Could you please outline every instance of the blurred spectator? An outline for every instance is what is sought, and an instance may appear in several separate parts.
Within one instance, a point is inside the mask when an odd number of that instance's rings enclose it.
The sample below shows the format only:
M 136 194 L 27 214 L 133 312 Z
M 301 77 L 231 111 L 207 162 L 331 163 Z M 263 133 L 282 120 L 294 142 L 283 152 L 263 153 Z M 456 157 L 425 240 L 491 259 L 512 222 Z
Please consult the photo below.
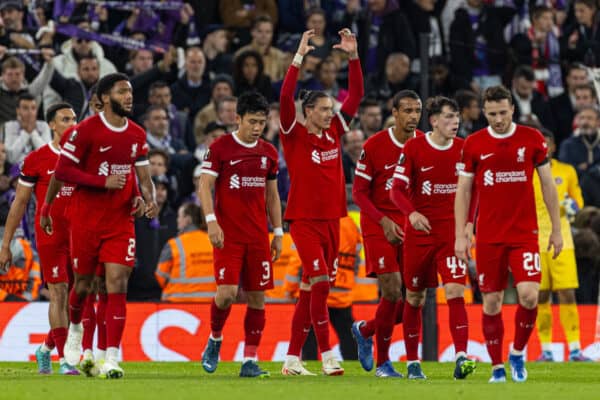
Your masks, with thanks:
M 244 45 L 249 42 L 249 30 L 254 20 L 259 16 L 264 15 L 269 16 L 274 25 L 277 25 L 278 15 L 277 6 L 275 0 L 220 0 L 220 16 L 225 26 L 236 31 L 237 39 Z
M 203 108 L 197 114 L 194 119 L 194 133 L 197 145 L 200 145 L 203 140 L 206 126 L 212 121 L 217 120 L 216 106 L 219 101 L 224 98 L 233 96 L 234 91 L 232 78 L 228 75 L 222 74 L 223 75 L 218 75 L 211 81 L 211 101 Z
M 325 12 L 320 8 L 312 8 L 307 12 L 306 21 L 306 29 L 308 30 L 313 29 L 316 35 L 308 42 L 315 48 L 309 53 L 314 57 L 318 58 L 319 60 L 323 60 L 330 55 L 334 41 L 329 38 L 326 31 L 327 24 Z
M 217 138 L 226 134 L 227 130 L 226 126 L 225 126 L 213 121 L 208 124 L 203 132 L 202 136 L 198 142 L 198 146 L 194 154 L 195 158 L 200 162 L 202 162 L 206 153 L 211 145 Z
M 313 77 L 314 83 L 309 83 L 308 85 L 313 86 L 316 90 L 320 90 L 325 92 L 333 98 L 337 103 L 342 103 L 349 93 L 346 89 L 340 87 L 337 80 L 338 69 L 337 64 L 332 57 L 327 57 L 320 62 L 317 66 Z
M 237 130 L 236 113 L 237 101 L 236 97 L 230 96 L 226 96 L 217 102 L 217 109 L 216 107 L 217 116 L 216 123 L 224 126 L 227 128 L 227 132 L 230 133 Z
M 25 79 L 25 67 L 22 61 L 14 57 L 8 57 L 1 63 L 0 100 L 0 124 L 16 118 L 16 113 L 17 101 L 20 95 L 27 93 L 31 94 L 39 101 L 44 90 L 47 86 L 52 76 L 53 70 L 47 62 L 38 76 L 29 85 Z M 51 52 L 45 52 L 49 56 Z
M 169 155 L 178 154 L 185 154 L 187 151 L 182 141 L 171 136 L 169 129 L 169 121 L 167 111 L 161 106 L 152 105 L 147 109 L 144 121 L 144 126 L 147 132 L 147 141 L 150 149 L 160 149 L 166 151 Z
M 469 90 L 458 90 L 454 97 L 458 105 L 461 121 L 460 120 L 459 130 L 457 135 L 462 138 L 465 138 L 477 130 L 482 129 L 485 125 L 481 120 L 481 109 L 478 96 L 473 92 Z
M 129 76 L 134 76 L 145 72 L 152 68 L 154 63 L 154 57 L 153 53 L 149 50 L 143 49 L 138 50 L 134 50 L 130 52 L 129 62 L 126 68 Z
M 600 164 L 595 164 L 588 169 L 582 176 L 581 181 L 581 187 L 585 204 L 591 206 L 595 207 L 600 208 Z
M 22 162 L 26 155 L 35 150 L 50 142 L 52 138 L 51 130 L 46 122 L 37 120 L 38 107 L 37 102 L 32 95 L 26 93 L 19 96 L 16 109 L 17 119 L 5 123 L 1 129 L 1 134 L 2 140 L 6 147 L 8 163 L 15 164 Z
M 206 71 L 211 80 L 220 74 L 231 74 L 232 70 L 232 55 L 227 52 L 228 46 L 228 41 L 227 32 L 222 25 L 212 24 L 205 28 L 204 33 L 204 38 L 202 42 L 202 47 L 206 60 Z
M 452 97 L 455 92 L 461 88 L 456 84 L 458 83 L 451 74 L 447 63 L 442 56 L 430 58 L 430 68 L 431 84 L 430 95 L 435 96 L 439 95 L 447 97 Z
M 343 152 L 342 161 L 346 184 L 353 184 L 354 176 L 357 160 L 361 157 L 362 147 L 366 139 L 365 134 L 359 129 L 348 132 L 343 138 Z
M 519 124 L 532 125 L 540 125 L 552 131 L 555 130 L 554 120 L 549 105 L 538 91 L 534 89 L 535 85 L 535 79 L 533 70 L 530 66 L 522 65 L 515 70 L 512 81 L 512 92 L 514 108 L 513 120 Z
M 0 177 L 8 177 L 11 166 L 9 162 L 8 161 L 6 147 L 4 143 L 5 142 L 0 141 Z M 0 185 L 0 193 L 4 191 L 1 187 L 3 185 Z
M 57 69 L 55 69 L 50 82 L 50 87 L 55 91 L 60 94 L 62 100 L 72 105 L 79 121 L 80 121 L 94 114 L 89 110 L 88 105 L 91 89 L 99 80 L 99 63 L 97 58 L 92 55 L 86 55 L 78 58 L 78 63 L 77 76 L 67 78 Z M 86 109 L 89 115 L 86 115 Z
M 286 60 L 285 54 L 280 50 L 272 46 L 273 35 L 274 31 L 274 25 L 271 19 L 267 16 L 259 16 L 253 23 L 251 32 L 252 38 L 251 43 L 239 49 L 236 53 L 236 58 L 240 54 L 249 50 L 253 50 L 257 52 L 261 55 L 264 66 L 264 73 L 269 76 L 272 82 L 276 82 L 282 80 L 289 64 Z
M 150 165 L 150 173 L 152 177 L 166 176 L 167 174 L 169 162 L 170 158 L 168 152 L 162 149 L 150 149 L 148 153 L 148 158 Z
M 180 234 L 168 241 L 161 251 L 159 262 L 155 275 L 158 282 L 162 289 L 162 300 L 170 302 L 188 302 L 211 303 L 216 293 L 216 284 L 214 276 L 212 246 L 207 233 L 203 215 L 199 206 L 191 203 L 186 203 L 179 208 L 177 216 L 177 227 Z
M 201 164 L 197 164 L 193 171 L 193 181 L 194 189 L 190 196 L 184 199 L 183 200 L 182 204 L 191 203 L 201 207 L 201 202 L 198 195 L 200 182 L 200 177 L 202 173 L 202 168 Z
M 596 0 L 574 0 L 574 7 L 575 23 L 565 29 L 561 41 L 561 57 L 569 62 L 583 62 L 587 65 L 593 66 L 597 66 L 600 61 L 600 32 L 598 25 L 598 6 Z
M 382 109 L 380 104 L 376 100 L 369 98 L 364 98 L 360 104 L 359 111 L 359 127 L 365 135 L 368 138 L 377 132 L 382 129 Z
M 563 141 L 560 147 L 559 160 L 572 165 L 577 171 L 579 177 L 592 166 L 600 162 L 600 136 L 598 131 L 600 127 L 600 113 L 596 108 L 588 107 L 584 107 L 577 113 L 576 117 L 577 129 L 574 135 Z
M 385 70 L 383 74 L 372 74 L 367 85 L 367 97 L 372 98 L 384 104 L 386 116 L 391 113 L 392 105 L 392 99 L 394 94 L 402 90 L 411 90 L 418 91 L 418 77 L 414 74 L 410 72 L 410 59 L 404 53 L 392 53 L 387 57 L 385 65 Z
M 406 16 L 411 28 L 417 48 L 417 53 L 413 58 L 413 64 L 411 70 L 415 72 L 420 71 L 420 34 L 427 34 L 429 39 L 429 47 L 427 51 L 429 58 L 443 57 L 445 61 L 445 42 L 440 18 L 442 11 L 446 4 L 446 0 L 413 0 L 411 1 L 403 1 L 399 2 Z
M 598 217 L 600 210 L 595 207 L 585 206 L 577 215 L 575 219 L 573 239 L 575 244 L 576 258 L 578 270 L 578 279 L 580 283 L 580 287 L 576 290 L 576 299 L 578 304 L 597 304 L 600 275 L 600 225 Z
M 505 70 L 508 46 L 503 35 L 503 30 L 515 13 L 514 7 L 496 7 L 482 0 L 466 0 L 465 4 L 456 10 L 454 19 L 450 28 L 450 46 L 452 79 L 457 81 L 457 86 L 465 89 L 470 88 L 477 92 L 484 90 L 488 87 L 501 84 L 501 76 Z
M 536 6 L 533 10 L 531 16 L 532 26 L 528 29 L 526 33 L 520 33 L 514 36 L 511 42 L 511 46 L 515 54 L 517 65 L 527 65 L 532 67 L 535 75 L 536 85 L 536 89 L 545 97 L 555 97 L 560 95 L 564 92 L 560 62 L 560 54 L 559 33 L 557 29 L 554 25 L 553 16 L 553 9 L 546 6 Z
M 21 302 L 37 300 L 42 282 L 41 271 L 37 254 L 29 241 L 21 237 L 15 237 L 10 245 L 13 258 L 12 263 L 6 271 L 0 268 L 0 302 Z M 0 230 L 4 232 L 4 222 Z
M 579 86 L 587 84 L 589 80 L 586 67 L 579 63 L 572 63 L 569 67 L 566 73 L 565 84 L 565 91 L 559 96 L 555 97 L 550 100 L 550 105 L 552 113 L 556 121 L 556 128 L 555 135 L 557 146 L 572 133 L 573 121 L 575 114 L 574 108 L 575 106 L 575 88 Z
M 59 71 L 66 78 L 76 78 L 78 75 L 78 61 L 81 57 L 92 55 L 98 60 L 99 66 L 99 77 L 101 78 L 106 75 L 117 71 L 113 63 L 106 58 L 102 46 L 94 41 L 74 37 L 66 41 L 60 46 L 61 54 L 53 58 L 52 63 L 55 69 Z M 48 87 L 44 92 L 43 104 L 45 109 L 50 105 L 60 101 L 61 97 L 56 91 Z M 77 26 L 83 29 L 90 30 L 90 24 L 86 21 L 82 21 Z
M 201 49 L 197 47 L 191 47 L 186 50 L 185 57 L 184 74 L 171 87 L 172 101 L 177 109 L 185 112 L 188 116 L 193 116 L 210 101 L 210 83 L 203 78 L 206 65 L 206 59 Z
M 280 120 L 280 116 L 279 103 L 275 102 L 270 104 L 268 117 L 267 118 L 267 123 L 265 127 L 265 131 L 263 135 L 263 139 L 267 140 L 277 148 L 279 147 L 279 138 Z
M 234 62 L 234 69 L 233 76 L 236 96 L 248 91 L 257 91 L 267 98 L 268 101 L 273 101 L 274 95 L 270 78 L 264 74 L 264 66 L 261 55 L 257 52 L 253 50 L 249 50 L 241 53 L 237 56 Z
M 146 218 L 139 218 L 135 220 L 136 248 L 136 265 L 133 269 L 129 281 L 127 297 L 129 301 L 159 301 L 161 297 L 161 289 L 154 275 L 159 258 L 160 251 L 168 240 L 176 235 L 177 231 L 176 214 L 170 206 L 168 200 L 170 188 L 168 179 L 164 176 L 153 177 L 156 188 L 156 200 L 160 211 L 157 218 L 150 220 Z
M 575 112 L 587 107 L 591 107 L 598 108 L 598 101 L 594 87 L 590 84 L 583 84 L 585 85 L 578 86 L 574 88 L 575 96 Z

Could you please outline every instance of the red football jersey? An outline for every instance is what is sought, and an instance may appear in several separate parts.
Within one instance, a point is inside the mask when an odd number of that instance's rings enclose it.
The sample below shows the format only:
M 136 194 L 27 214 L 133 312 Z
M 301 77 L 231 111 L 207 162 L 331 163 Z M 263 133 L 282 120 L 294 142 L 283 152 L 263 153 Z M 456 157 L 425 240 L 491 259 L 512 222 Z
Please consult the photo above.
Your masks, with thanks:
M 356 165 L 355 176 L 355 185 L 359 185 L 361 179 L 369 182 L 370 189 L 369 198 L 375 208 L 393 220 L 400 226 L 404 226 L 405 217 L 390 199 L 394 171 L 404 147 L 403 143 L 398 142 L 394 135 L 392 126 L 371 136 L 364 144 L 360 158 Z M 364 236 L 377 235 L 383 234 L 383 230 L 377 221 L 372 220 L 365 212 L 361 212 L 360 222 L 362 231 Z M 423 135 L 422 131 L 416 130 L 415 136 Z
M 274 146 L 261 139 L 251 145 L 240 141 L 235 132 L 217 139 L 211 146 L 202 164 L 202 173 L 216 176 L 214 209 L 217 220 L 224 233 L 225 241 L 230 240 L 239 243 L 253 243 L 268 236 L 268 228 L 265 197 L 267 180 L 276 179 L 278 168 L 278 153 Z
M 458 178 L 463 140 L 456 137 L 448 146 L 439 146 L 430 139 L 430 133 L 407 141 L 397 169 L 393 177 L 403 182 L 408 190 L 408 196 L 414 208 L 429 220 L 431 227 L 431 234 L 415 230 L 409 222 L 406 223 L 406 234 L 420 242 L 427 243 L 436 243 L 454 241 L 454 202 Z
M 537 240 L 537 221 L 532 176 L 534 168 L 547 161 L 547 146 L 544 138 L 538 130 L 520 125 L 513 124 L 509 133 L 504 135 L 498 135 L 489 127 L 475 132 L 465 140 L 463 155 L 464 170 L 458 173 L 474 177 L 474 183 L 477 187 L 479 195 L 479 211 L 477 221 L 477 241 L 484 243 L 523 243 Z
M 105 176 L 121 174 L 126 176 L 126 184 L 121 190 L 111 190 L 81 185 L 77 186 L 71 204 L 72 216 L 74 221 L 84 221 L 91 226 L 98 224 L 114 224 L 117 219 L 130 218 L 132 206 L 131 202 L 135 192 L 136 179 L 134 166 L 148 165 L 147 155 L 148 149 L 145 131 L 131 120 L 127 120 L 126 125 L 118 128 L 113 126 L 104 118 L 104 114 L 100 113 L 81 122 L 70 130 L 64 133 L 67 137 L 61 151 L 61 156 L 69 159 L 77 164 L 85 172 L 92 175 Z
M 52 142 L 34 151 L 27 155 L 23 162 L 21 173 L 19 180 L 19 184 L 29 187 L 34 187 L 35 196 L 37 201 L 35 219 L 35 228 L 37 245 L 41 245 L 53 243 L 53 236 L 41 234 L 41 229 L 39 222 L 41 207 L 43 205 L 50 180 L 53 174 L 60 154 L 60 150 L 54 147 Z M 64 184 L 56 198 L 50 211 L 50 215 L 54 220 L 65 218 L 66 210 L 74 189 L 73 185 Z

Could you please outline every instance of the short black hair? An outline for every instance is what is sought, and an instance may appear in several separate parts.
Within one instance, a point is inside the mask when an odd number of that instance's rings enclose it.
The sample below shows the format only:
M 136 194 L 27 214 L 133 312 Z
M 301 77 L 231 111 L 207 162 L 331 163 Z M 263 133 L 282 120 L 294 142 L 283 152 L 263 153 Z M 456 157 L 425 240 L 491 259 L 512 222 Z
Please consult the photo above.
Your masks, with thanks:
M 121 81 L 125 81 L 129 82 L 129 77 L 122 73 L 111 73 L 101 78 L 97 84 L 97 96 L 102 103 L 102 96 L 109 93 L 117 82 Z
M 17 108 L 20 107 L 21 102 L 24 101 L 36 101 L 36 99 L 33 95 L 28 92 L 26 92 L 21 94 L 20 94 L 17 99 Z
M 264 23 L 269 23 L 274 29 L 274 25 L 273 21 L 269 15 L 263 14 L 264 15 L 260 15 L 254 19 L 251 26 L 251 30 L 253 30 L 257 28 L 259 24 Z
M 447 97 L 441 96 L 435 96 L 427 99 L 425 108 L 429 116 L 441 114 L 444 106 L 450 107 L 454 112 L 459 112 L 458 104 L 454 100 Z
M 79 65 L 80 67 L 82 61 L 85 60 L 93 60 L 97 62 L 99 66 L 100 63 L 99 60 L 96 56 L 91 53 L 87 54 L 85 54 L 81 56 L 79 56 L 77 63 L 79 68 Z
M 493 86 L 489 87 L 484 91 L 483 96 L 483 102 L 499 102 L 503 100 L 508 100 L 509 104 L 513 104 L 512 95 L 508 89 L 502 85 Z
M 579 62 L 574 62 L 570 64 L 569 64 L 567 68 L 567 74 L 566 72 L 567 77 L 573 70 L 582 70 L 587 72 L 587 69 L 585 65 Z
M 380 103 L 375 99 L 366 97 L 362 100 L 359 105 L 359 114 L 361 114 L 365 112 L 366 108 L 372 107 L 376 107 L 381 108 L 381 107 Z
M 197 205 L 191 202 L 187 202 L 180 206 L 184 215 L 190 217 L 192 221 L 192 224 L 202 229 L 206 229 L 204 222 L 204 216 L 201 208 Z
M 154 90 L 164 88 L 169 86 L 165 81 L 160 80 L 153 82 L 149 87 L 148 92 L 149 96 L 152 95 L 152 94 Z
M 544 13 L 548 12 L 552 13 L 553 9 L 549 7 L 542 5 L 540 6 L 534 6 L 530 12 L 531 16 L 531 20 L 533 21 L 540 17 Z
M 400 91 L 394 95 L 392 102 L 392 107 L 396 109 L 398 108 L 400 101 L 406 98 L 408 98 L 420 101 L 421 100 L 419 96 L 415 91 L 411 90 L 402 90 Z
M 573 87 L 573 92 L 575 92 L 579 90 L 586 90 L 590 92 L 592 97 L 595 98 L 596 98 L 596 92 L 592 84 L 581 84 L 583 85 L 579 85 L 574 88 Z
M 204 130 L 204 134 L 207 135 L 212 132 L 218 130 L 222 130 L 226 132 L 227 132 L 227 127 L 215 121 L 211 121 L 213 122 L 208 123 L 205 128 Z
M 300 90 L 298 97 L 301 101 L 301 106 L 304 117 L 306 117 L 306 108 L 314 108 L 318 100 L 322 98 L 329 98 L 329 95 L 323 91 L 317 90 Z
M 45 116 L 45 121 L 48 123 L 54 120 L 55 117 L 58 111 L 65 109 L 73 109 L 72 105 L 66 102 L 59 102 L 51 105 L 48 109 Z
M 236 113 L 242 117 L 245 115 L 250 113 L 255 114 L 261 114 L 268 115 L 269 109 L 269 103 L 263 95 L 256 91 L 248 91 L 250 92 L 245 92 L 240 95 L 237 100 L 237 104 Z
M 168 152 L 162 149 L 156 148 L 148 150 L 148 156 L 147 154 L 148 160 L 156 155 L 161 156 L 165 161 L 165 165 L 168 169 L 170 158 Z
M 535 77 L 534 72 L 531 66 L 527 65 L 519 65 L 515 70 L 513 75 L 513 79 L 523 78 L 528 81 L 534 81 Z
M 469 108 L 473 101 L 479 102 L 479 99 L 476 93 L 470 90 L 460 90 L 455 93 L 454 98 L 458 105 L 460 111 L 466 108 Z

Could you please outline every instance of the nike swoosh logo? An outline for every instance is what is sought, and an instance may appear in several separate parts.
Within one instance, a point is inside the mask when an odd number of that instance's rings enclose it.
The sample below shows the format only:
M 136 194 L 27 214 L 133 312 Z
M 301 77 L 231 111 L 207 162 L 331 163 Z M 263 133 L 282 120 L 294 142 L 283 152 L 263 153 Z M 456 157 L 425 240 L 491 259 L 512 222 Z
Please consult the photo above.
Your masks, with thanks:
M 105 152 L 111 149 L 112 147 L 113 146 L 109 146 L 105 147 L 100 147 L 99 151 L 101 152 Z
M 54 173 L 56 171 L 54 170 L 47 170 L 47 174 L 50 175 Z
M 541 273 L 539 272 L 528 272 L 527 275 L 531 277 L 531 276 L 535 276 Z
M 320 325 L 326 324 L 328 321 L 326 320 L 324 321 L 318 321 L 317 324 Z
M 421 167 L 421 172 L 425 172 L 430 170 L 434 168 L 434 166 L 429 166 L 431 167 Z
M 411 338 L 417 337 L 420 335 L 416 334 L 409 334 L 408 337 Z
M 264 282 L 260 282 L 259 284 L 261 287 L 266 285 L 270 282 L 268 281 Z
M 243 160 L 231 160 L 230 163 L 230 165 L 235 165 L 241 162 Z
M 386 170 L 396 167 L 397 164 L 392 164 L 388 165 L 385 165 L 384 167 Z
M 126 256 L 125 259 L 126 261 L 130 261 L 134 260 L 135 257 Z
M 124 320 L 127 318 L 125 317 L 120 317 L 114 316 L 113 319 L 118 320 Z
M 466 325 L 460 325 L 462 326 L 457 326 L 456 329 L 463 329 L 469 327 Z
M 494 155 L 494 153 L 490 153 L 488 154 L 482 154 L 480 157 L 481 160 L 484 160 Z

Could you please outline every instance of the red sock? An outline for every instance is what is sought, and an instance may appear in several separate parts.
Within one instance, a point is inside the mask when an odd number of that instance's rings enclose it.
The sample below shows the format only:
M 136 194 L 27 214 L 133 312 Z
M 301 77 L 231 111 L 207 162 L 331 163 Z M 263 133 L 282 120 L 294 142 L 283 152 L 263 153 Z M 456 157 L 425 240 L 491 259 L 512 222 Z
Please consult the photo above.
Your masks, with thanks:
M 407 302 L 405 302 L 403 316 L 403 326 L 404 338 L 407 356 L 407 361 L 418 361 L 418 348 L 420 336 L 421 322 L 421 311 L 422 307 L 414 307 Z
M 106 350 L 106 316 L 107 298 L 107 294 L 98 294 L 98 303 L 96 312 L 97 334 L 97 348 L 100 350 Z
M 397 303 L 388 300 L 382 297 L 380 300 L 376 313 L 375 318 L 377 325 L 375 330 L 375 334 L 377 349 L 377 367 L 389 360 L 389 349 L 391 342 L 391 337 L 393 332 L 396 312 Z
M 82 316 L 82 323 L 84 330 L 82 342 L 82 347 L 84 351 L 93 349 L 93 342 L 94 334 L 96 326 L 96 314 L 94 306 L 96 294 L 89 294 L 86 298 L 84 304 Z
M 108 298 L 106 312 L 106 323 L 107 343 L 107 347 L 114 347 L 119 348 L 126 320 L 126 293 L 109 293 Z
M 524 349 L 536 324 L 537 312 L 537 306 L 532 309 L 527 309 L 519 304 L 515 316 L 515 334 L 513 346 L 513 350 L 521 351 Z
M 54 338 L 53 339 L 52 328 L 48 333 L 45 338 L 44 343 L 49 349 L 53 349 L 54 348 L 56 344 Z
M 453 339 L 455 350 L 455 354 L 461 352 L 467 352 L 468 332 L 468 318 L 463 297 L 452 298 L 446 301 L 449 307 L 449 320 L 450 332 Z
M 311 319 L 314 331 L 321 354 L 322 353 L 331 350 L 329 338 L 329 315 L 327 305 L 327 298 L 329 294 L 329 281 L 321 281 L 312 284 L 311 288 L 310 311 Z
M 362 336 L 366 338 L 370 337 L 374 335 L 376 330 L 377 324 L 376 318 L 374 318 L 370 320 L 365 322 L 359 329 L 360 332 Z M 381 301 L 378 306 L 377 310 L 379 310 L 379 306 L 381 305 Z
M 85 299 L 85 295 L 80 296 L 76 293 L 74 288 L 70 291 L 69 300 L 69 318 L 71 323 L 76 324 L 81 323 L 82 317 L 83 306 Z
M 57 328 L 53 329 L 50 331 L 56 345 L 57 350 L 59 358 L 59 359 L 64 358 L 64 347 L 66 340 L 68 332 L 67 328 L 65 327 L 60 327 L 62 328 Z
M 299 298 L 294 311 L 291 327 L 291 335 L 287 354 L 289 355 L 300 356 L 302 348 L 310 330 L 311 323 L 310 312 L 311 291 L 300 290 Z
M 246 310 L 244 322 L 245 338 L 244 357 L 257 358 L 257 351 L 265 324 L 265 310 L 254 309 L 249 307 Z
M 482 324 L 483 326 L 483 332 L 488 352 L 492 362 L 492 366 L 503 364 L 502 350 L 504 331 L 504 326 L 501 313 L 494 315 L 489 315 L 483 314 Z
M 223 328 L 231 310 L 231 306 L 227 307 L 226 309 L 222 309 L 218 308 L 213 298 L 211 306 L 211 331 L 212 337 L 216 339 L 221 337 Z
M 396 317 L 395 324 L 401 324 L 403 321 L 404 303 L 405 302 L 401 299 L 397 301 L 396 312 Z

